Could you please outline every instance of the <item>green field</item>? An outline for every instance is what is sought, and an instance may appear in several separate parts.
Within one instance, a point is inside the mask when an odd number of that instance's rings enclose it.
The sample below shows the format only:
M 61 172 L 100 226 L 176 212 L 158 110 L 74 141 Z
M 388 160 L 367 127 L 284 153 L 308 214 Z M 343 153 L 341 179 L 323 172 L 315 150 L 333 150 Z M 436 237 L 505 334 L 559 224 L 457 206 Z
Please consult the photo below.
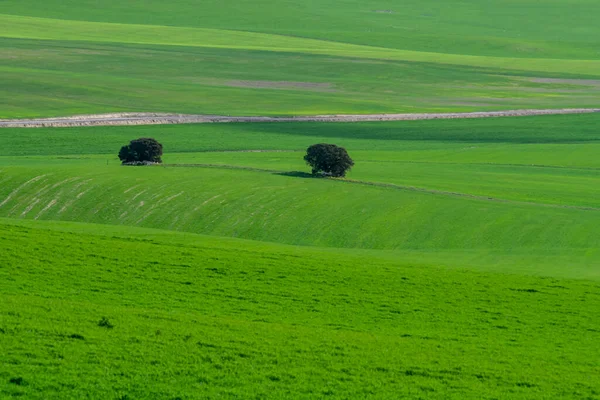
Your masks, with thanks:
M 0 275 L 2 325 L 1 330 L 0 392 L 3 397 L 40 398 L 383 398 L 482 399 L 505 398 L 596 398 L 599 390 L 597 381 L 600 331 L 596 317 L 599 306 L 598 282 L 487 273 L 412 265 L 378 257 L 158 231 L 91 225 L 0 221 L 3 264 Z M 97 325 L 102 318 L 108 318 L 112 328 Z M 20 378 L 19 385 L 8 382 Z
M 590 115 L 349 124 L 300 123 L 21 129 L 1 129 L 0 140 L 7 150 L 0 160 L 0 240 L 3 250 L 0 335 L 4 358 L 0 364 L 0 394 L 30 398 L 127 398 L 448 398 L 598 398 L 598 331 L 600 240 L 596 232 L 600 221 L 598 144 L 600 115 Z M 324 141 L 346 146 L 357 164 L 345 180 L 309 178 L 301 157 L 307 145 Z M 164 167 L 120 167 L 115 151 L 130 138 L 156 136 L 165 146 Z M 97 325 L 105 316 L 114 328 Z
M 369 2 L 329 0 L 313 4 L 290 3 L 284 6 L 272 0 L 235 2 L 228 6 L 216 1 L 180 0 L 173 4 L 150 0 L 139 2 L 104 2 L 100 9 L 95 1 L 53 0 L 4 0 L 0 15 L 0 118 L 124 111 L 152 111 L 244 115 L 297 115 L 306 114 L 486 110 L 522 108 L 596 107 L 600 96 L 600 54 L 598 50 L 600 30 L 595 22 L 600 6 L 591 0 L 541 2 L 533 0 L 523 2 L 470 0 L 459 4 L 437 0 L 383 1 Z
M 551 399 L 600 399 L 600 157 L 600 113 L 528 117 L 355 123 L 246 123 L 22 129 L 0 128 L 0 398 L 34 399 Z M 461 1 L 409 0 L 237 1 L 2 0 L 0 8 L 0 118 L 38 117 L 111 112 L 163 112 L 232 115 L 296 115 L 598 107 L 600 96 L 600 2 L 588 0 Z M 344 179 L 314 178 L 302 159 L 308 145 L 331 142 L 346 148 L 356 164 Z M 116 156 L 120 147 L 139 137 L 156 137 L 165 149 L 162 166 L 123 167 Z

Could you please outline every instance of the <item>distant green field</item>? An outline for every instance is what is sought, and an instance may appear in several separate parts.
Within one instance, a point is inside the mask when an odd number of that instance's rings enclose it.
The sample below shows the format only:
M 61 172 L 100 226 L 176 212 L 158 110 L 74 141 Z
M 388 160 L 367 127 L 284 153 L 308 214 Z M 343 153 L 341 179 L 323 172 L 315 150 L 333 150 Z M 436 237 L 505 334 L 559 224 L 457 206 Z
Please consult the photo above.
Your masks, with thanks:
M 120 227 L 0 220 L 0 245 L 3 251 L 0 273 L 0 395 L 5 398 L 52 399 L 79 398 L 191 399 L 196 398 L 361 398 L 496 399 L 595 398 L 600 390 L 597 380 L 600 330 L 596 316 L 599 307 L 598 282 L 483 273 L 432 267 L 422 267 L 365 254 L 342 254 L 337 252 Z
M 10 1 L 4 1 L 0 18 L 0 118 L 125 111 L 149 111 L 249 115 L 299 115 L 304 114 L 484 110 L 520 108 L 597 107 L 600 84 L 599 30 L 593 16 L 599 5 L 591 1 L 518 2 L 502 1 L 490 5 L 480 0 L 447 4 L 438 0 L 403 2 L 402 8 L 392 1 L 364 2 L 331 0 L 312 4 L 285 4 L 272 1 L 234 3 L 182 1 L 167 5 L 157 1 L 104 3 L 101 11 L 89 1 Z
M 49 0 L 42 3 L 35 0 L 3 0 L 2 9 L 4 14 L 84 21 L 196 28 L 222 29 L 285 35 L 380 47 L 457 54 L 580 59 L 600 59 L 597 47 L 600 30 L 595 19 L 600 11 L 600 5 L 592 0 L 553 0 L 542 2 L 531 0 L 517 2 L 506 0 L 487 2 L 480 0 L 469 0 L 458 3 L 435 0 L 408 0 L 401 3 L 391 0 L 375 0 L 367 3 L 356 0 L 309 2 L 278 2 L 271 0 L 226 2 L 214 0 L 198 2 L 194 0 L 178 0 L 174 3 L 152 0 L 125 3 L 117 0 L 105 0 L 100 8 L 95 0 Z

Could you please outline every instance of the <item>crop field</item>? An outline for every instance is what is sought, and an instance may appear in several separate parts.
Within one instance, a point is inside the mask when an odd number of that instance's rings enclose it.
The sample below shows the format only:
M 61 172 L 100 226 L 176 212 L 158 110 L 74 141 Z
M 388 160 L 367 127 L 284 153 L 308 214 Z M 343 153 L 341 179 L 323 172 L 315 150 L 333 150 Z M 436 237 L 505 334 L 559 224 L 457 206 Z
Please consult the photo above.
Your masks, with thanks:
M 0 362 L 0 394 L 36 398 L 160 398 L 352 398 L 598 398 L 598 372 L 600 245 L 597 227 L 600 223 L 598 142 L 600 115 L 590 115 L 344 124 L 297 123 L 18 129 L 0 129 L 0 139 L 8 149 L 0 161 L 0 242 L 3 250 L 0 334 L 3 358 Z M 345 180 L 310 178 L 301 157 L 307 145 L 320 141 L 339 143 L 347 148 L 357 164 Z M 121 167 L 115 151 L 132 137 L 155 136 L 166 146 L 163 167 Z
M 0 128 L 0 398 L 47 399 L 564 399 L 600 400 L 600 112 L 585 114 L 374 122 L 293 122 L 71 127 Z M 0 119 L 131 112 L 264 116 L 413 113 L 600 107 L 600 2 L 589 0 L 460 1 L 420 0 L 226 1 L 2 0 L 0 8 Z M 347 149 L 355 164 L 345 178 L 315 178 L 303 159 L 308 145 L 331 142 Z M 162 165 L 123 167 L 116 155 L 131 139 L 155 137 L 165 148 Z
M 597 381 L 600 331 L 596 317 L 600 302 L 597 281 L 544 278 L 416 266 L 369 255 L 353 255 L 330 251 L 119 227 L 0 220 L 0 242 L 4 250 L 0 284 L 3 300 L 0 304 L 1 328 L 0 392 L 4 397 L 47 398 L 389 398 L 594 398 L 599 393 Z
M 429 0 L 389 1 L 327 0 L 316 3 L 286 2 L 285 6 L 274 0 L 232 2 L 181 0 L 168 4 L 155 0 L 135 2 L 104 1 L 101 8 L 93 0 L 3 0 L 0 15 L 0 118 L 125 111 L 144 111 L 244 115 L 300 115 L 305 114 L 485 110 L 528 108 L 592 107 L 598 105 L 600 82 L 599 30 L 596 21 L 600 6 L 595 0 L 495 1 L 470 0 L 458 3 Z

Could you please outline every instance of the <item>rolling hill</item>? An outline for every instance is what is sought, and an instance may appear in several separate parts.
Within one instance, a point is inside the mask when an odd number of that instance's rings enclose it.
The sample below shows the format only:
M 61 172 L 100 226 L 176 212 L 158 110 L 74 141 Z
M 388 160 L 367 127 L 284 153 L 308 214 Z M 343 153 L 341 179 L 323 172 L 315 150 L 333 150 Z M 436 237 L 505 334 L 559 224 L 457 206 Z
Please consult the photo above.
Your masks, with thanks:
M 597 393 L 598 326 L 595 317 L 598 306 L 598 282 L 469 271 L 418 265 L 366 254 L 344 254 L 338 252 L 127 227 L 0 219 L 0 242 L 2 249 L 0 320 L 0 392 L 3 397 L 47 398 L 180 398 L 235 397 L 296 398 L 398 397 L 446 399 L 511 397 L 515 398 L 594 397 Z
M 292 122 L 0 129 L 0 397 L 36 399 L 349 399 L 599 399 L 600 281 L 600 112 L 581 115 L 343 123 Z M 589 0 L 460 1 L 418 0 L 227 1 L 3 0 L 0 5 L 0 118 L 45 117 L 95 113 L 152 112 L 253 116 L 480 111 L 521 109 L 598 108 L 600 97 L 600 3 Z M 356 164 L 345 179 L 313 178 L 302 158 L 308 145 L 331 142 L 346 148 Z M 116 158 L 119 147 L 138 137 L 154 137 L 164 145 L 163 166 L 123 167 Z

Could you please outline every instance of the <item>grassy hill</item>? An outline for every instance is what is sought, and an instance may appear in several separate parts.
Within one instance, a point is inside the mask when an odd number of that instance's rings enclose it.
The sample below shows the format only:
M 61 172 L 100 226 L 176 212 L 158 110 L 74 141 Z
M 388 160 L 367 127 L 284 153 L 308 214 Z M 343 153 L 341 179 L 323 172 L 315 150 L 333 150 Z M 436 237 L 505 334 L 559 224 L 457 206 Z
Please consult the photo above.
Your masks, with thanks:
M 0 131 L 14 155 L 0 158 L 0 217 L 60 220 L 148 227 L 299 245 L 354 249 L 378 249 L 427 265 L 467 266 L 479 269 L 595 279 L 599 272 L 592 266 L 600 257 L 598 236 L 593 233 L 599 222 L 598 182 L 600 178 L 596 144 L 600 116 L 592 115 L 500 119 L 349 124 L 318 124 L 304 123 L 82 128 L 78 129 L 9 129 Z M 357 163 L 346 181 L 309 179 L 300 150 L 321 140 L 346 146 Z M 166 146 L 165 167 L 147 168 L 126 168 L 119 166 L 114 151 L 134 136 L 155 136 Z M 247 152 L 263 148 L 270 151 Z
M 45 398 L 170 398 L 346 398 L 350 397 L 458 399 L 469 398 L 593 398 L 598 394 L 597 371 L 599 329 L 595 314 L 599 306 L 597 282 L 503 274 L 485 274 L 472 271 L 419 266 L 367 254 L 356 254 L 134 228 L 0 219 L 0 243 L 4 251 L 0 276 L 0 351 L 0 391 L 2 397 Z
M 368 398 L 373 399 L 598 399 L 600 241 L 600 113 L 584 115 L 363 123 L 293 123 L 17 129 L 0 129 L 0 398 L 40 399 Z M 2 0 L 0 10 L 0 118 L 129 111 L 253 115 L 282 115 L 487 110 L 526 108 L 597 107 L 600 99 L 599 4 L 590 0 L 510 1 L 371 0 L 275 1 L 220 1 Z M 313 179 L 301 158 L 308 145 L 325 142 L 344 146 L 357 163 L 346 179 Z M 163 167 L 122 167 L 116 156 L 119 148 L 137 137 L 155 137 L 165 146 Z

